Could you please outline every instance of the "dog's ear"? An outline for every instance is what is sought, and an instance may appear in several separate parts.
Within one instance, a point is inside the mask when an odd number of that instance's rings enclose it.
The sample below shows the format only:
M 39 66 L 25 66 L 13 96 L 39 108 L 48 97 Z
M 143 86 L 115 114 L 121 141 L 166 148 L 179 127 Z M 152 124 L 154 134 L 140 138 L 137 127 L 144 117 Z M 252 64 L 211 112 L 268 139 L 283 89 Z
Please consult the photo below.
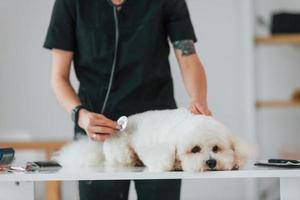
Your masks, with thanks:
M 234 164 L 233 169 L 239 169 L 239 168 L 244 166 L 248 159 L 249 159 L 255 155 L 254 147 L 240 138 L 238 138 L 232 135 L 229 135 L 229 139 L 231 147 L 234 153 Z
M 178 171 L 182 171 L 182 167 L 180 158 L 179 158 L 177 146 L 175 146 L 175 158 L 174 163 L 173 170 Z

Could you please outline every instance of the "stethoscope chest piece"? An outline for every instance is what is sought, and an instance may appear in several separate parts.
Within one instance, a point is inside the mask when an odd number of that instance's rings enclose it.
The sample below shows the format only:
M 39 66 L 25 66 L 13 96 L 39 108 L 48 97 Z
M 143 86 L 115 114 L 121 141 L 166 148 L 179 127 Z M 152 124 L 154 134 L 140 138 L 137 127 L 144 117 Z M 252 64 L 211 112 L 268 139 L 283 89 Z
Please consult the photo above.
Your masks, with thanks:
M 124 131 L 126 129 L 128 122 L 128 118 L 125 116 L 120 117 L 117 121 L 117 124 L 121 127 L 120 130 L 120 132 Z

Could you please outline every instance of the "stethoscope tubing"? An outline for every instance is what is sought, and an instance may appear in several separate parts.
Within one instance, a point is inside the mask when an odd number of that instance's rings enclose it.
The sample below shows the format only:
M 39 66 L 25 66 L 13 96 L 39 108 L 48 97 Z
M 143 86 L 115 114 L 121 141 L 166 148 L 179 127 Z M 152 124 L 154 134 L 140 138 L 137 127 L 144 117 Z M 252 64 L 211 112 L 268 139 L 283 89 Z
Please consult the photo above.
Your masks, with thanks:
M 114 15 L 115 27 L 115 44 L 114 55 L 112 67 L 109 82 L 108 87 L 103 104 L 101 110 L 101 114 L 103 114 L 105 110 L 107 103 L 111 90 L 114 75 L 117 62 L 118 51 L 119 41 L 119 23 L 117 13 L 117 9 L 119 9 L 115 6 L 113 6 Z M 109 0 L 108 0 L 109 2 L 111 1 Z
M 111 89 L 116 66 L 117 64 L 118 51 L 119 43 L 119 22 L 117 14 L 118 10 L 127 0 L 123 0 L 123 1 L 121 4 L 117 5 L 113 4 L 112 0 L 107 0 L 108 3 L 112 6 L 114 15 L 115 29 L 115 45 L 113 62 L 110 77 L 108 87 L 103 104 L 101 110 L 101 114 L 104 114 L 108 99 L 111 92 Z

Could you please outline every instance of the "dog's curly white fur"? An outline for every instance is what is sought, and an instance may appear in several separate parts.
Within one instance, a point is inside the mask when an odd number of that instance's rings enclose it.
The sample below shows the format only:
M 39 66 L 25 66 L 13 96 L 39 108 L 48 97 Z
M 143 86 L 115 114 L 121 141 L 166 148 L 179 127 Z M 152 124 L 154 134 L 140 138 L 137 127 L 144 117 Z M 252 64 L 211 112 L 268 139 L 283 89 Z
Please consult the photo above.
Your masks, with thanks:
M 77 167 L 92 166 L 96 167 L 102 165 L 111 167 L 130 166 L 134 166 L 141 163 L 146 166 L 149 170 L 157 172 L 162 171 L 181 170 L 195 172 L 210 170 L 229 170 L 241 167 L 245 162 L 250 154 L 246 144 L 236 137 L 223 125 L 212 117 L 192 114 L 186 109 L 180 108 L 172 110 L 149 111 L 131 116 L 128 118 L 128 125 L 124 132 L 117 134 L 106 140 L 103 144 L 86 139 L 74 142 L 68 145 L 61 150 L 57 160 L 65 167 Z

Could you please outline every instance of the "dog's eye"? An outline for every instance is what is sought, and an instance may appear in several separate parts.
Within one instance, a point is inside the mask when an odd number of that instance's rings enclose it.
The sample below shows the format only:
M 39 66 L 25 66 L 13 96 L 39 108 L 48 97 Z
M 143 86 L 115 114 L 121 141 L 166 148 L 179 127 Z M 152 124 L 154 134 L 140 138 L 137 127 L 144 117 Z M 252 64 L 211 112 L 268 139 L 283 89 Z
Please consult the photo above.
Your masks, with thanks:
M 196 146 L 192 148 L 191 151 L 193 153 L 199 153 L 201 150 L 202 149 L 198 146 Z
M 213 152 L 216 153 L 220 151 L 220 149 L 216 144 L 212 149 Z

